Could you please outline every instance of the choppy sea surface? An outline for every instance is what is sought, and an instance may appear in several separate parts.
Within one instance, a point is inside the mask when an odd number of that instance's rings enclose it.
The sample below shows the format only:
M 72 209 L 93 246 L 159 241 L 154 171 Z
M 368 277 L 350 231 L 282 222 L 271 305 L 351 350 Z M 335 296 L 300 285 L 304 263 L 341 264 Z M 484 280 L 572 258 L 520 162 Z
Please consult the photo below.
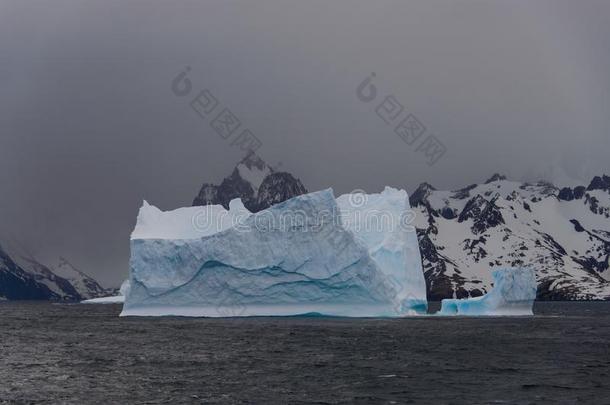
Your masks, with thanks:
M 319 403 L 429 403 L 440 404 L 489 403 L 499 404 L 562 403 L 610 403 L 610 302 L 535 303 L 535 317 L 475 318 L 422 317 L 403 319 L 281 318 L 193 319 L 189 318 L 119 318 L 120 305 L 98 305 L 3 302 L 0 306 L 0 403 L 148 404 L 163 403 Z

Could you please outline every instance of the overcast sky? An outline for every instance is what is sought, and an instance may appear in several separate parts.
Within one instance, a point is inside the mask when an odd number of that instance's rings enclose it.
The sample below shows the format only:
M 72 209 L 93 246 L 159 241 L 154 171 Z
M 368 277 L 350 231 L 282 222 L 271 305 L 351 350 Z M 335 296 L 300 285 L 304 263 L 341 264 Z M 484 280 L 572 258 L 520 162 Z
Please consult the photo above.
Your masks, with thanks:
M 62 255 L 107 286 L 118 285 L 128 272 L 129 236 L 143 198 L 165 210 L 190 204 L 202 182 L 218 182 L 229 173 L 244 153 L 216 134 L 209 124 L 190 109 L 187 97 L 177 97 L 171 90 L 171 82 L 187 65 L 194 92 L 206 88 L 264 143 L 258 152 L 266 161 L 298 176 L 311 191 L 332 186 L 337 194 L 358 188 L 377 192 L 386 184 L 411 190 L 425 180 L 440 188 L 455 188 L 482 181 L 497 171 L 519 181 L 536 179 L 589 181 L 594 174 L 609 173 L 610 127 L 610 1 L 355 1 L 289 1 L 253 0 L 231 1 L 44 1 L 0 0 L 0 238 L 15 238 L 27 244 L 42 259 L 53 263 Z M 447 153 L 431 167 L 422 152 L 402 141 L 375 112 L 376 105 L 390 94 L 395 99 L 446 147 Z M 356 87 L 374 71 L 377 99 L 367 104 L 356 97 Z

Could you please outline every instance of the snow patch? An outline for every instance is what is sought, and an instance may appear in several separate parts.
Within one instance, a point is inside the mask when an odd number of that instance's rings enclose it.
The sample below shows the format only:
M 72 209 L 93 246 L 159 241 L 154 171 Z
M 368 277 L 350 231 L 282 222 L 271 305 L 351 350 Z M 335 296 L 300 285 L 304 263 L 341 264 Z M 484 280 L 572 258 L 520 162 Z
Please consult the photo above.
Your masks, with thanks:
M 264 165 L 260 168 L 252 164 L 251 167 L 241 162 L 237 167 L 240 177 L 247 182 L 251 184 L 255 194 L 257 193 L 260 186 L 266 177 L 273 172 L 267 165 Z

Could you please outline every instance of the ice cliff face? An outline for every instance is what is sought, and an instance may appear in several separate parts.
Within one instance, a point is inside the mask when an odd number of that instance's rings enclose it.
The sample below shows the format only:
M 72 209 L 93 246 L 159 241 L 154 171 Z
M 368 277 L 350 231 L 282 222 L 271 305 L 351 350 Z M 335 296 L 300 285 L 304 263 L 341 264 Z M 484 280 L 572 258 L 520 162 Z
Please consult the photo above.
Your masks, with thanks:
M 357 241 L 365 246 L 374 262 L 384 275 L 396 285 L 399 301 L 404 303 L 406 309 L 416 309 L 421 312 L 425 312 L 427 307 L 426 287 L 415 228 L 411 224 L 414 215 L 410 209 L 408 197 L 405 191 L 386 187 L 382 193 L 376 194 L 369 194 L 359 193 L 343 195 L 337 198 L 337 203 L 341 212 L 341 218 L 344 227 L 354 234 Z
M 492 316 L 501 315 L 521 316 L 528 315 L 533 315 L 533 303 L 536 297 L 536 280 L 534 271 L 526 268 L 498 268 L 492 272 L 494 288 L 488 293 L 479 297 L 464 299 L 443 299 L 440 315 Z
M 194 207 L 165 214 L 147 205 L 142 207 L 131 241 L 130 289 L 127 293 L 122 315 L 246 316 L 251 315 L 290 315 L 310 313 L 345 316 L 398 316 L 414 311 L 425 310 L 425 286 L 420 268 L 413 264 L 419 260 L 419 256 L 411 258 L 409 254 L 417 252 L 416 238 L 397 231 L 387 236 L 388 229 L 370 230 L 357 228 L 356 213 L 384 207 L 396 218 L 409 207 L 406 193 L 388 189 L 380 195 L 372 196 L 369 205 L 350 207 L 350 196 L 341 197 L 337 205 L 331 189 L 296 197 L 250 216 L 241 204 L 232 201 L 228 211 L 218 206 Z M 206 217 L 205 224 L 219 224 L 215 230 L 193 230 L 193 218 Z M 181 239 L 176 237 L 179 233 L 190 237 Z

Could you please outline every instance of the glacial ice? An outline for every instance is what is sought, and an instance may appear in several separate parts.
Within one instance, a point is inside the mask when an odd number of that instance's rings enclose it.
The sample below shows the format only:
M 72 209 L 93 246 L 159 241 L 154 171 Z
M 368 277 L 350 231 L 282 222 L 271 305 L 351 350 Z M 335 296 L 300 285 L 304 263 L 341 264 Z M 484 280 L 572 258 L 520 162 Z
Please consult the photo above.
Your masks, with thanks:
M 416 235 L 401 229 L 369 229 L 367 224 L 358 223 L 360 216 L 379 210 L 395 223 L 387 226 L 403 227 L 404 213 L 409 207 L 406 192 L 390 189 L 375 195 L 345 195 L 336 200 L 329 189 L 296 197 L 255 214 L 249 214 L 239 200 L 233 200 L 228 211 L 220 206 L 194 207 L 165 212 L 144 203 L 131 239 L 130 286 L 121 315 L 233 316 L 318 314 L 338 316 L 396 316 L 426 311 L 425 288 Z M 360 197 L 366 199 L 363 205 L 353 203 Z
M 119 290 L 119 294 L 114 296 L 108 296 L 89 299 L 81 301 L 82 304 L 113 304 L 124 303 L 126 296 L 130 288 L 130 284 L 129 279 L 125 279 L 121 285 Z
M 406 191 L 387 187 L 381 193 L 377 194 L 354 193 L 343 195 L 337 198 L 337 203 L 340 209 L 343 226 L 354 234 L 355 238 L 367 248 L 371 257 L 378 267 L 394 285 L 404 311 L 423 313 L 427 311 L 426 287 L 416 230 L 411 224 L 413 217 Z
M 437 315 L 495 316 L 504 316 L 509 315 L 516 316 L 533 315 L 533 305 L 536 295 L 536 281 L 534 271 L 528 268 L 505 267 L 492 271 L 494 288 L 489 292 L 481 297 L 462 299 L 443 299 L 441 305 L 441 309 Z
M 221 205 L 212 205 L 180 208 L 170 211 L 163 211 L 145 201 L 139 212 L 135 228 L 130 239 L 194 239 L 210 235 L 228 229 L 244 220 L 251 214 L 244 206 L 240 199 L 235 199 L 230 202 L 228 211 Z
M 124 303 L 125 299 L 125 297 L 121 295 L 114 295 L 116 296 L 111 296 L 101 297 L 90 299 L 84 300 L 79 303 L 83 304 L 120 304 Z

